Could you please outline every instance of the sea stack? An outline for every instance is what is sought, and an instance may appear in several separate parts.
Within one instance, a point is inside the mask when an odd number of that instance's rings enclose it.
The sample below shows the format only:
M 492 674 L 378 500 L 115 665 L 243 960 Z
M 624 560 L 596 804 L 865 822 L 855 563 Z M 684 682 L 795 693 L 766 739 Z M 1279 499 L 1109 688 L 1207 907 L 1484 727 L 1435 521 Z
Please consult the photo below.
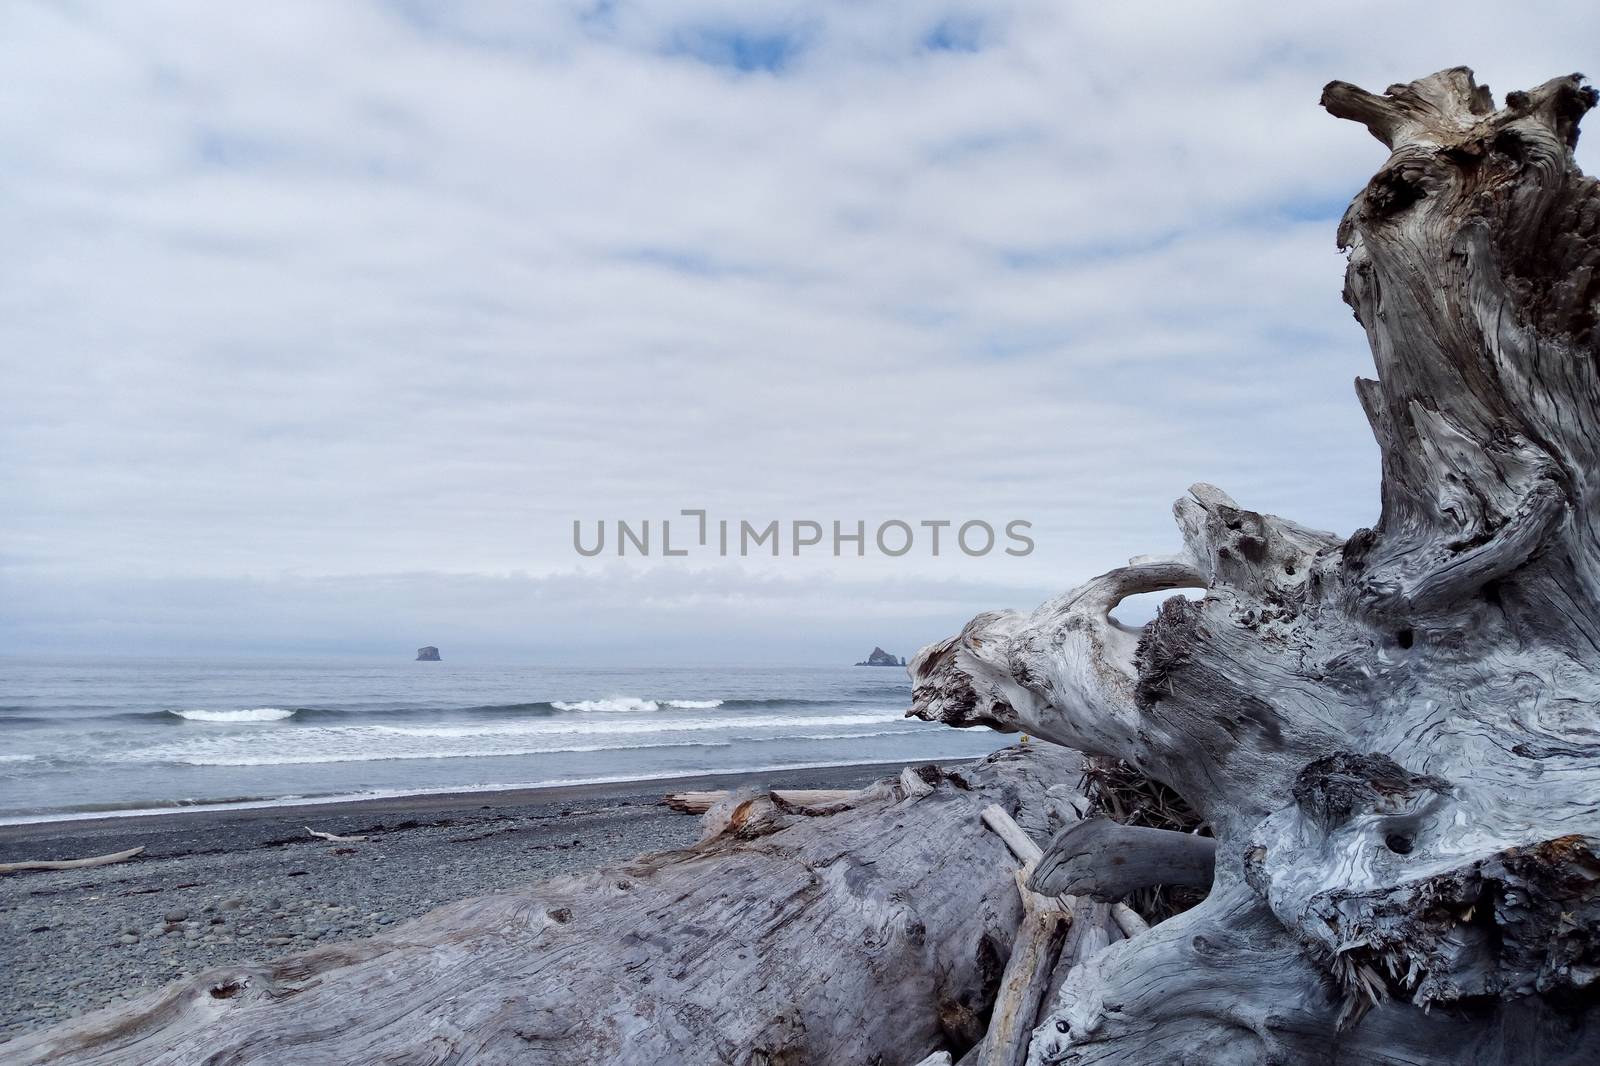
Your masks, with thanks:
M 906 661 L 903 657 L 897 658 L 876 645 L 866 660 L 856 663 L 857 666 L 875 666 L 902 667 L 906 666 Z
M 434 662 L 441 661 L 440 653 L 438 648 L 433 646 L 425 646 L 417 649 L 416 661 L 425 661 Z

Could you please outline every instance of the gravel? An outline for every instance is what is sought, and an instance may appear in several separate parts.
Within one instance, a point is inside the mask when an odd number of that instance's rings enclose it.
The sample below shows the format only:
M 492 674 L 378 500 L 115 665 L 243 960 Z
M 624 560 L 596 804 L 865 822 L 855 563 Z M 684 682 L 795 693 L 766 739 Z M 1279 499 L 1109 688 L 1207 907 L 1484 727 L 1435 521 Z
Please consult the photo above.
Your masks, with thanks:
M 107 867 L 0 876 L 0 1040 L 105 1006 L 215 966 L 249 960 L 265 961 L 307 950 L 315 943 L 363 937 L 449 902 L 693 844 L 700 835 L 699 819 L 671 812 L 657 802 L 664 791 L 759 784 L 786 787 L 854 787 L 883 775 L 884 767 L 850 767 L 733 777 L 538 790 L 498 795 L 487 805 L 483 795 L 402 798 L 329 805 L 0 827 L 0 860 L 89 856 L 143 844 L 147 851 L 136 859 Z M 309 837 L 304 826 L 368 839 L 360 843 L 334 844 Z

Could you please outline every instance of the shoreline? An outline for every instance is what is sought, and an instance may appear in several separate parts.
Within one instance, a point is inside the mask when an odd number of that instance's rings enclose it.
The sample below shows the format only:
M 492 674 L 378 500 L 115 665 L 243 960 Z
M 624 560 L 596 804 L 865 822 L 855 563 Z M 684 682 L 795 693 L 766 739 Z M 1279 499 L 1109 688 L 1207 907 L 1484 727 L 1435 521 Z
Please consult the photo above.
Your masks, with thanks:
M 143 846 L 143 853 L 123 863 L 64 871 L 31 871 L 0 876 L 0 971 L 0 1041 L 142 993 L 215 966 L 273 959 L 310 950 L 321 943 L 365 937 L 456 900 L 511 890 L 549 879 L 692 846 L 701 836 L 701 818 L 672 811 L 661 802 L 667 792 L 782 787 L 853 788 L 896 774 L 908 760 L 835 766 L 704 774 L 493 791 L 462 791 L 214 811 L 182 808 L 139 817 L 113 816 L 0 825 L 0 861 L 79 858 Z M 331 842 L 313 838 L 305 828 L 366 839 L 358 842 Z M 950 767 L 973 761 L 964 757 L 940 762 Z
M 12 839 L 33 835 L 11 831 L 71 824 L 100 829 L 131 819 L 151 819 L 297 811 L 303 814 L 334 813 L 368 808 L 378 810 L 390 804 L 423 808 L 433 801 L 447 807 L 494 796 L 518 806 L 539 802 L 539 796 L 602 794 L 617 790 L 674 792 L 696 790 L 711 782 L 724 780 L 745 783 L 768 780 L 772 775 L 805 774 L 837 770 L 852 771 L 876 768 L 886 772 L 906 766 L 908 760 L 850 760 L 815 763 L 786 763 L 689 774 L 673 773 L 601 777 L 533 783 L 375 791 L 317 796 L 292 796 L 189 803 L 177 801 L 165 806 L 0 816 L 0 861 L 5 861 L 5 845 Z M 921 759 L 911 762 L 964 763 L 977 757 L 967 755 Z

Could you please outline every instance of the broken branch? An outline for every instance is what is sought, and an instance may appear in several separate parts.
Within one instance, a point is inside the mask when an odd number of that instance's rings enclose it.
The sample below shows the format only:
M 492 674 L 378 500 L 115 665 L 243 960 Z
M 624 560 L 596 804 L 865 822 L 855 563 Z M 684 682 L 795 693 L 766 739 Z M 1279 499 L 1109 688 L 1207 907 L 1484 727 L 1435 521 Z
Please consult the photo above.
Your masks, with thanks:
M 29 860 L 6 863 L 0 863 L 0 874 L 6 874 L 34 870 L 63 870 L 89 868 L 121 862 L 136 856 L 145 850 L 144 845 L 123 851 L 85 858 L 69 860 Z

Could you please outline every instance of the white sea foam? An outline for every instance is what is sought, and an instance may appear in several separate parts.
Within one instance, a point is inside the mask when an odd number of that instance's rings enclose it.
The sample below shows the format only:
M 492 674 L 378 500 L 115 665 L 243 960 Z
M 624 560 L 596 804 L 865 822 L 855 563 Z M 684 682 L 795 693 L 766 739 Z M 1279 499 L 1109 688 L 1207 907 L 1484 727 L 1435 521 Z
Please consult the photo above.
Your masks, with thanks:
M 719 748 L 732 746 L 730 741 L 707 740 L 703 741 L 673 741 L 656 743 L 613 745 L 516 746 L 489 750 L 477 749 L 432 749 L 425 751 L 390 750 L 386 751 L 359 750 L 306 752 L 275 752 L 255 754 L 216 753 L 194 753 L 174 756 L 170 761 L 184 765 L 201 766 L 276 766 L 390 761 L 412 759 L 445 759 L 647 750 L 681 747 Z
M 249 723 L 287 720 L 297 712 L 293 709 L 264 707 L 257 708 L 222 710 L 199 709 L 169 710 L 168 713 L 190 721 L 217 723 Z
M 675 780 L 696 775 L 676 769 L 621 775 L 557 778 L 510 783 L 484 783 L 401 789 L 374 789 L 337 795 L 308 797 L 289 796 L 272 799 L 197 804 L 180 807 L 136 808 L 79 812 L 0 816 L 0 826 L 74 821 L 115 817 L 143 817 L 170 814 L 176 811 L 198 812 L 278 808 L 436 795 L 470 794 L 590 785 Z M 871 765 L 880 765 L 881 759 L 849 759 L 833 761 L 797 762 L 721 767 L 705 772 L 716 775 L 729 775 Z M 928 762 L 974 759 L 971 753 L 953 753 L 947 756 L 931 755 L 925 757 Z
M 378 725 L 352 728 L 369 729 L 375 733 L 394 736 L 457 739 L 472 737 L 556 735 L 629 735 L 680 732 L 695 732 L 730 729 L 791 728 L 859 725 L 905 721 L 900 711 L 817 716 L 778 716 L 740 715 L 717 718 L 702 718 L 593 721 L 565 721 L 548 719 L 501 721 L 443 726 L 410 726 Z
M 661 700 L 632 697 L 611 697 L 610 698 L 574 701 L 555 701 L 550 705 L 559 710 L 569 712 L 644 712 L 657 711 L 663 706 L 675 709 L 712 709 L 722 705 L 722 699 L 691 700 Z
M 36 760 L 36 756 L 32 754 L 0 754 L 0 763 L 15 762 L 27 762 Z
M 828 740 L 861 739 L 891 736 L 905 736 L 923 733 L 925 729 L 913 727 L 896 729 L 858 732 L 829 733 L 788 735 L 772 739 L 783 740 Z
M 893 722 L 902 726 L 891 733 L 907 731 L 898 712 L 880 710 L 865 713 L 778 717 L 755 715 L 674 719 L 661 717 L 607 720 L 543 718 L 459 723 L 438 726 L 382 725 L 305 726 L 263 734 L 255 732 L 212 732 L 189 734 L 173 742 L 105 752 L 97 757 L 106 762 L 211 766 L 257 766 L 517 756 L 577 752 L 629 751 L 679 747 L 726 747 L 738 742 L 849 738 L 878 735 Z
M 658 701 L 629 697 L 614 697 L 612 698 L 571 702 L 554 701 L 551 705 L 558 710 L 572 712 L 614 712 L 655 711 L 659 709 Z

